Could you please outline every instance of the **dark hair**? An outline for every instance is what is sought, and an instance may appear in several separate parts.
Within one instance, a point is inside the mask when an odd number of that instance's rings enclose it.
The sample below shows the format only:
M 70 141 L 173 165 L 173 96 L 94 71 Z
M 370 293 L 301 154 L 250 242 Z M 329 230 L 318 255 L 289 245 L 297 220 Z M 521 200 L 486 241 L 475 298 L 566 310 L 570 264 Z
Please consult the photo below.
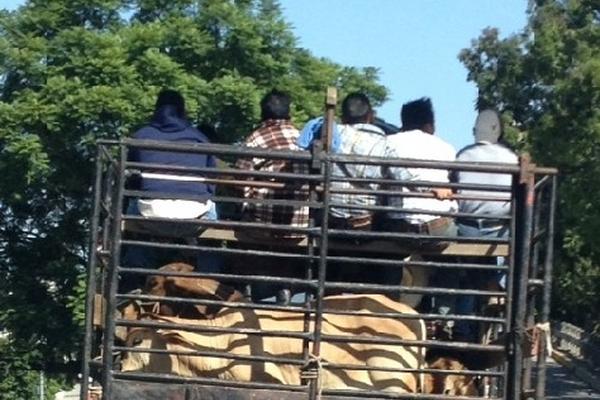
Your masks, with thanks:
M 185 101 L 182 95 L 177 91 L 170 89 L 165 89 L 160 92 L 157 98 L 155 106 L 155 113 L 161 108 L 165 106 L 174 106 L 177 116 L 181 118 L 185 118 Z
M 432 103 L 430 98 L 424 97 L 423 98 L 406 103 L 402 106 L 401 113 L 402 129 L 405 130 L 422 129 L 425 125 L 434 123 L 434 115 Z
M 345 97 L 342 103 L 342 119 L 344 123 L 352 124 L 359 123 L 367 123 L 372 110 L 370 102 L 368 98 L 364 93 L 354 92 Z
M 288 94 L 284 93 L 284 92 L 273 89 L 263 97 L 260 103 L 261 109 L 261 119 L 264 121 L 270 119 L 290 119 L 290 106 L 291 100 Z

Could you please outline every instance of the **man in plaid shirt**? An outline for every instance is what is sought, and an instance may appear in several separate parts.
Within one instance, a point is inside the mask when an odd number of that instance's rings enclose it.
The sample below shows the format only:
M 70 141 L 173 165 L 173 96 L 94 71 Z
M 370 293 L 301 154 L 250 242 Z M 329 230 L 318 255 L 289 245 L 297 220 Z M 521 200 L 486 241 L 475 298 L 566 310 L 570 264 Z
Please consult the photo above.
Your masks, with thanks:
M 290 120 L 290 106 L 291 100 L 287 94 L 273 89 L 261 101 L 261 114 L 262 123 L 244 142 L 244 146 L 280 150 L 301 150 L 296 143 L 299 133 Z M 309 208 L 305 206 L 289 206 L 258 203 L 245 203 L 243 215 L 245 220 L 297 227 L 306 227 L 308 224 Z M 308 173 L 308 164 L 278 159 L 251 158 L 253 159 L 239 159 L 236 166 L 241 169 L 255 171 L 290 173 Z M 308 192 L 301 190 L 302 181 L 295 184 L 291 183 L 289 188 L 283 189 L 276 189 L 253 187 L 244 187 L 244 198 L 252 199 L 308 201 Z M 298 237 L 303 235 L 296 233 L 273 231 L 273 236 L 282 237 Z
M 378 179 L 382 178 L 382 166 L 345 163 L 335 163 L 332 172 L 333 177 L 331 202 L 336 205 L 332 206 L 330 213 L 330 223 L 333 228 L 344 229 L 370 229 L 372 221 L 372 211 L 356 208 L 350 208 L 339 206 L 337 204 L 347 204 L 355 206 L 371 206 L 377 203 L 376 195 L 339 193 L 335 192 L 351 189 L 376 190 L 378 185 L 370 183 L 344 182 L 335 181 L 335 177 L 344 178 L 357 178 Z M 364 156 L 386 157 L 386 143 L 385 132 L 380 128 L 372 124 L 374 115 L 370 102 L 367 96 L 361 93 L 351 93 L 342 101 L 342 120 L 343 124 L 338 127 L 341 140 L 339 153 Z

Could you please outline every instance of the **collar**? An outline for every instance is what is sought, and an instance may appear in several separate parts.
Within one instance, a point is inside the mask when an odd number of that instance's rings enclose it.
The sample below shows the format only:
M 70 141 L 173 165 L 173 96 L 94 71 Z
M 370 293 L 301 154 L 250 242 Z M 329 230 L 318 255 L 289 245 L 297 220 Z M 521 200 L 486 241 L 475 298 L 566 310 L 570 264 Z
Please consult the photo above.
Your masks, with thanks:
M 385 137 L 385 133 L 382 129 L 375 125 L 368 123 L 358 123 L 356 124 L 351 124 L 350 126 L 355 129 L 359 131 L 377 134 Z
M 290 119 L 268 119 L 264 121 L 263 121 L 260 126 L 263 127 L 277 125 L 291 125 L 292 123 Z

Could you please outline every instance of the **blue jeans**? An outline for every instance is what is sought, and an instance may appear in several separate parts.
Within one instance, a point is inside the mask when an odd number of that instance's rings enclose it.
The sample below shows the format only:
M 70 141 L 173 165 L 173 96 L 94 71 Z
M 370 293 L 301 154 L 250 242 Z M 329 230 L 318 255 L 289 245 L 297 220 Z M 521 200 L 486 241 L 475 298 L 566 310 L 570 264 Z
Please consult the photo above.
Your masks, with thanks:
M 122 255 L 122 263 L 125 267 L 132 268 L 156 269 L 168 263 L 176 260 L 173 258 L 178 256 L 175 251 L 166 250 L 144 246 L 128 245 L 130 246 L 123 246 Z M 210 273 L 217 273 L 221 272 L 223 263 L 222 255 L 213 252 L 201 251 L 195 251 L 195 257 L 196 261 L 195 270 L 199 272 Z M 123 292 L 138 288 L 143 285 L 143 279 L 135 279 L 133 275 L 128 275 L 126 279 L 122 279 L 121 284 Z M 210 220 L 217 220 L 218 216 L 215 203 L 211 203 L 211 208 L 199 219 Z M 129 203 L 126 214 L 131 215 L 140 215 L 136 200 L 132 199 Z M 195 240 L 195 236 L 188 239 Z M 176 224 L 176 219 L 173 223 Z M 182 239 L 187 239 L 183 236 Z
M 464 237 L 499 238 L 507 238 L 509 234 L 509 226 L 504 226 L 489 228 L 482 228 L 458 223 L 458 235 Z M 463 287 L 468 285 L 460 285 L 464 288 L 482 289 L 480 287 L 490 280 L 495 281 L 502 289 L 506 289 L 506 274 L 502 271 L 493 271 L 488 272 L 480 271 L 478 278 L 467 277 L 466 281 L 471 283 L 471 287 Z M 456 303 L 456 313 L 464 315 L 474 315 L 477 307 L 475 296 L 463 296 L 458 297 Z M 474 322 L 458 321 L 454 330 L 455 333 L 462 337 L 474 339 L 476 331 L 476 326 Z M 501 266 L 505 264 L 505 257 L 496 257 L 496 265 Z

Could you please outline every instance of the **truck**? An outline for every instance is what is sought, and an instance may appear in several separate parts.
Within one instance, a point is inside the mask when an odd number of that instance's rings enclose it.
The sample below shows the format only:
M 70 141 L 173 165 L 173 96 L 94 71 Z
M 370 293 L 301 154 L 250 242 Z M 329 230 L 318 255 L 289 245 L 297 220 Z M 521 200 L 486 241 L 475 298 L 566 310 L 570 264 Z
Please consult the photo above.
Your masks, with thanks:
M 546 360 L 550 353 L 549 324 L 557 170 L 536 166 L 526 154 L 517 165 L 394 159 L 338 154 L 331 149 L 336 102 L 336 90 L 327 90 L 322 134 L 309 151 L 280 151 L 220 144 L 179 144 L 128 139 L 98 141 L 87 275 L 86 322 L 82 369 L 81 399 L 88 399 L 91 379 L 100 382 L 102 399 L 289 399 L 293 400 L 408 399 L 545 399 Z M 335 201 L 335 194 L 429 198 L 433 194 L 406 187 L 450 187 L 456 200 L 498 201 L 499 194 L 510 203 L 511 213 L 502 220 L 508 227 L 508 236 L 496 238 L 434 236 L 423 233 L 331 228 L 328 217 L 331 207 L 357 207 Z M 128 200 L 140 198 L 195 200 L 194 196 L 140 192 L 127 184 L 134 177 L 149 173 L 178 173 L 189 180 L 217 185 L 220 189 L 214 199 L 223 212 L 219 220 L 150 218 L 126 213 Z M 393 168 L 421 168 L 509 175 L 513 185 L 389 181 L 385 178 L 357 178 L 334 176 L 333 166 L 353 164 Z M 307 173 L 247 171 L 227 166 L 219 168 L 193 168 L 132 162 L 126 157 L 132 147 L 185 154 L 212 154 L 222 159 L 255 158 L 303 164 Z M 217 272 L 200 272 L 194 268 L 132 268 L 123 264 L 123 253 L 128 247 L 159 249 L 191 264 L 204 254 L 218 255 L 227 267 Z M 250 202 L 262 205 L 309 208 L 309 222 L 303 227 L 236 219 L 226 213 Z M 178 292 L 124 291 L 122 285 L 128 276 L 163 282 L 218 288 L 202 297 L 202 290 Z M 491 274 L 506 276 L 504 286 L 469 285 L 455 288 L 431 278 L 441 271 L 452 271 L 467 281 Z M 438 313 L 430 306 L 443 297 L 476 302 L 476 314 Z M 291 187 L 304 191 L 305 201 L 282 198 L 249 199 L 241 194 L 249 187 L 283 192 Z M 358 271 L 359 278 L 388 269 L 401 270 L 402 279 L 386 282 L 344 278 L 344 271 Z M 217 311 L 188 319 L 172 314 L 162 315 L 163 305 L 210 309 Z M 476 340 L 465 341 L 443 331 L 467 321 L 481 333 Z M 257 299 L 256 288 L 287 288 L 293 296 L 291 301 L 277 301 L 274 295 Z M 416 212 L 378 202 L 358 207 L 376 214 L 387 212 Z M 426 212 L 455 219 L 474 217 L 466 212 Z M 215 296 L 220 287 L 234 288 L 241 296 Z M 433 365 L 432 356 L 461 362 Z M 185 230 L 187 240 L 166 233 Z M 132 306 L 137 311 L 133 318 L 123 311 Z M 333 182 L 352 183 L 342 190 Z M 294 240 L 284 239 L 286 233 L 293 233 Z

